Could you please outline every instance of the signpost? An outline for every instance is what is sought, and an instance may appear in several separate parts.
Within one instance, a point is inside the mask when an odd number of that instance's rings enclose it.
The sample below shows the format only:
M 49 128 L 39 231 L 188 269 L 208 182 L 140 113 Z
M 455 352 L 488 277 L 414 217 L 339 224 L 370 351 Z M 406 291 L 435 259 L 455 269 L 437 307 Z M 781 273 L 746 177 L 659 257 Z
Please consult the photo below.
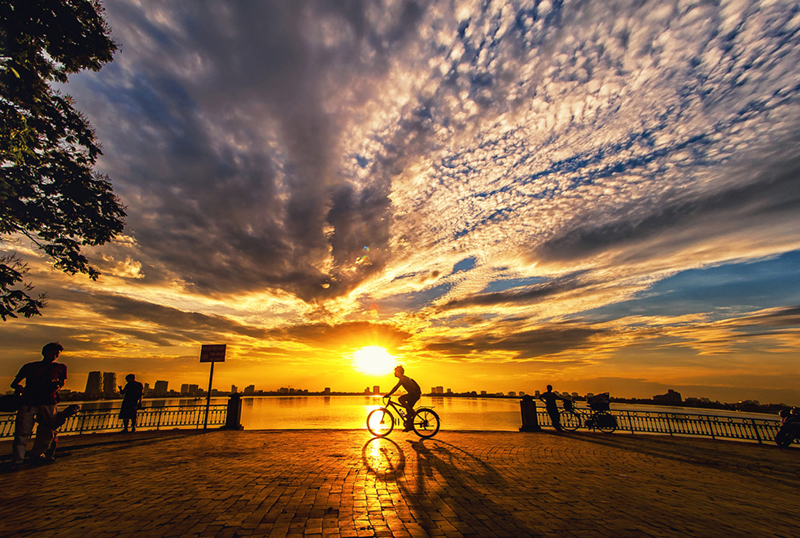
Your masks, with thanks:
M 224 362 L 226 353 L 226 344 L 219 345 L 202 345 L 201 350 L 200 363 L 211 363 L 210 370 L 210 374 L 207 397 L 207 401 L 204 424 L 204 430 L 207 429 L 209 410 L 213 379 L 214 363 L 217 362 Z

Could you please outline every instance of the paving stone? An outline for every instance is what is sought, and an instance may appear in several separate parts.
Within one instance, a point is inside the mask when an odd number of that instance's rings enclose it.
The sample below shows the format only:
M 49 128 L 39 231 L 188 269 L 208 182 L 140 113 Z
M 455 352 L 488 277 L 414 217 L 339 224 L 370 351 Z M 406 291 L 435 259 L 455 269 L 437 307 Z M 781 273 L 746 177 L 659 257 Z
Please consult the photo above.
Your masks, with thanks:
M 62 437 L 58 462 L 2 475 L 3 487 L 0 491 L 0 537 L 150 538 L 318 537 L 325 538 L 388 537 L 548 537 L 795 536 L 800 509 L 794 500 L 800 490 L 800 450 L 758 444 L 662 436 L 581 433 L 441 432 L 430 441 L 403 434 L 375 440 L 365 431 L 144 432 L 135 438 L 100 434 Z M 0 443 L 0 453 L 10 454 L 10 443 Z

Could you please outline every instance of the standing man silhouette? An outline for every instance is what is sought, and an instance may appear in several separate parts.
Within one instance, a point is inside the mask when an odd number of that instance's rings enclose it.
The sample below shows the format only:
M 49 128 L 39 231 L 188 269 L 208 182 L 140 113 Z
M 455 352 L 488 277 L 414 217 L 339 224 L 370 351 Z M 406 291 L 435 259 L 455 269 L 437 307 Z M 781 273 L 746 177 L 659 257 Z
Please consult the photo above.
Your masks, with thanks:
M 38 462 L 44 458 L 44 454 L 54 437 L 53 425 L 58 399 L 57 391 L 64 386 L 67 375 L 67 365 L 54 362 L 64 348 L 57 341 L 45 345 L 42 349 L 43 360 L 24 364 L 10 385 L 12 388 L 22 393 L 22 402 L 16 417 L 14 441 L 12 447 L 13 462 L 10 470 L 16 470 L 23 463 L 27 444 L 32 434 L 34 421 L 38 422 L 36 437 L 31 457 L 31 462 Z M 24 379 L 24 387 L 19 383 Z
M 565 400 L 562 397 L 552 392 L 552 385 L 547 385 L 547 391 L 540 395 L 540 400 L 544 402 L 546 406 L 546 410 L 556 431 L 563 431 L 560 422 L 560 416 L 557 404 L 557 400 Z
M 395 386 L 386 396 L 390 396 L 402 386 L 408 394 L 403 395 L 398 398 L 398 402 L 405 408 L 407 414 L 404 426 L 404 431 L 407 432 L 413 430 L 412 422 L 414 415 L 414 404 L 421 398 L 421 389 L 415 380 L 405 375 L 403 366 L 399 365 L 394 369 L 394 375 L 398 378 L 398 382 Z
M 126 385 L 124 388 L 120 387 L 120 392 L 123 396 L 119 418 L 122 419 L 124 428 L 122 432 L 128 432 L 128 423 L 131 422 L 131 432 L 135 432 L 137 423 L 137 411 L 142 407 L 143 388 L 142 382 L 135 381 L 135 374 L 129 374 L 125 377 Z

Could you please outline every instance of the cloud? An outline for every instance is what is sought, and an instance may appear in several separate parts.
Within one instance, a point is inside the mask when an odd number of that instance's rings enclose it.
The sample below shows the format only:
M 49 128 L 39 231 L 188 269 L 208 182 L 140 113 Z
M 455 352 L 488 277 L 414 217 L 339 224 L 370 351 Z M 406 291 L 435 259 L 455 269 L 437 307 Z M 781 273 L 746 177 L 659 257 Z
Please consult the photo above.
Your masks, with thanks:
M 476 360 L 491 360 L 491 356 L 499 352 L 506 353 L 506 358 L 519 359 L 533 359 L 546 358 L 567 351 L 590 347 L 591 342 L 594 337 L 603 335 L 604 329 L 581 323 L 564 323 L 541 326 L 532 330 L 502 330 L 502 326 L 493 331 L 486 331 L 458 338 L 440 337 L 429 337 L 422 347 L 426 351 L 438 352 L 451 357 L 459 357 Z M 585 361 L 563 357 L 556 362 L 568 361 L 573 364 L 579 364 Z
M 270 331 L 270 336 L 280 341 L 295 341 L 316 347 L 333 348 L 357 348 L 375 345 L 391 350 L 402 346 L 411 336 L 408 332 L 390 325 L 365 322 L 347 322 L 338 324 L 315 323 L 309 324 L 300 324 L 285 328 Z
M 788 307 L 779 307 L 756 312 L 750 315 L 728 320 L 722 323 L 724 325 L 732 325 L 738 327 L 755 327 L 776 328 L 791 327 L 800 328 L 800 306 L 792 306 Z
M 103 166 L 114 175 L 120 193 L 133 210 L 127 227 L 140 245 L 136 253 L 148 282 L 179 281 L 190 292 L 220 294 L 272 288 L 289 291 L 308 301 L 345 292 L 350 284 L 354 248 L 370 245 L 376 269 L 387 239 L 387 187 L 360 188 L 339 170 L 342 130 L 351 122 L 346 113 L 336 111 L 372 100 L 373 82 L 386 69 L 386 55 L 409 40 L 421 11 L 414 2 L 397 2 L 388 19 L 368 3 L 338 4 L 305 1 L 288 4 L 256 3 L 234 7 L 219 3 L 200 7 L 112 2 L 107 7 L 116 38 L 122 42 L 124 52 L 98 76 L 86 75 L 95 101 L 86 106 L 107 145 Z M 355 79 L 363 83 L 362 89 L 348 87 Z M 329 260 L 332 238 L 334 260 Z

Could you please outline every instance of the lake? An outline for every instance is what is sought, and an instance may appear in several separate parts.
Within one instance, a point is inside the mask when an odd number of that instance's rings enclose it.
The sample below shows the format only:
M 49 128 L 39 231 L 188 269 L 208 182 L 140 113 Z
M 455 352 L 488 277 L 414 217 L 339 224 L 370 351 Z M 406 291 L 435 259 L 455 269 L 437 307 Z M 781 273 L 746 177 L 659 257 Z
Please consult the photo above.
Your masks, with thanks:
M 247 430 L 282 429 L 364 429 L 368 412 L 381 405 L 381 397 L 368 395 L 331 396 L 310 395 L 306 396 L 265 396 L 243 397 L 242 402 L 242 425 Z M 504 431 L 517 431 L 521 425 L 520 399 L 488 398 L 456 398 L 423 396 L 417 406 L 432 407 L 440 416 L 443 430 Z M 703 414 L 762 419 L 776 418 L 776 415 L 752 414 L 730 411 L 676 407 L 632 405 L 611 403 L 612 412 L 634 411 L 656 413 Z M 180 398 L 176 399 L 145 399 L 145 406 L 205 405 L 205 399 Z M 83 411 L 120 408 L 121 400 L 111 401 L 81 403 Z M 212 406 L 227 404 L 228 397 L 216 397 L 211 399 Z M 537 401 L 537 408 L 544 405 Z

